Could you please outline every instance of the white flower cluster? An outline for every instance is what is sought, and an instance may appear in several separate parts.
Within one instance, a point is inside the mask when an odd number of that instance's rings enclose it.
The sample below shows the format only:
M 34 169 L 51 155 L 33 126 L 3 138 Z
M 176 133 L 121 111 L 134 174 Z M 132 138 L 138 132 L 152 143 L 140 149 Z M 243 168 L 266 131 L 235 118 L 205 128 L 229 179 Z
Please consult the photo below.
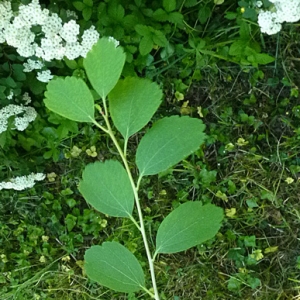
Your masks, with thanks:
M 10 104 L 1 109 L 0 110 L 0 133 L 1 133 L 7 130 L 8 123 L 8 119 L 13 116 L 16 116 L 14 120 L 14 124 L 17 130 L 23 131 L 27 128 L 30 122 L 34 121 L 37 115 L 36 110 L 32 107 L 27 107 L 22 105 L 18 105 Z M 16 115 L 22 114 L 23 112 L 23 116 L 19 117 Z
M 63 25 L 61 18 L 55 13 L 51 13 L 46 9 L 42 9 L 38 0 L 32 0 L 31 4 L 26 5 L 20 4 L 18 15 L 13 18 L 10 2 L 5 1 L 0 4 L 0 16 L 2 15 L 0 26 L 2 36 L 1 43 L 5 41 L 10 45 L 16 48 L 18 53 L 24 57 L 30 57 L 34 55 L 47 61 L 55 59 L 61 60 L 65 56 L 69 59 L 73 59 L 86 54 L 85 48 L 88 47 L 89 49 L 97 42 L 99 35 L 94 26 L 89 29 L 87 35 L 83 34 L 81 45 L 78 41 L 79 30 L 79 26 L 73 19 Z M 44 36 L 41 40 L 39 45 L 36 41 L 36 36 L 31 30 L 32 26 L 40 25 Z
M 37 61 L 30 59 L 29 59 L 22 65 L 24 66 L 24 70 L 22 71 L 27 72 L 31 72 L 33 70 L 38 69 L 42 69 L 44 67 L 44 63 L 41 61 Z
M 32 100 L 28 93 L 29 92 L 25 92 L 23 95 L 22 99 L 25 103 L 25 105 L 28 105 L 31 101 Z
M 78 17 L 76 13 L 74 11 L 66 10 L 66 14 L 68 18 L 71 18 L 78 19 Z
M 13 13 L 11 7 L 11 3 L 8 1 L 4 1 L 0 3 L 0 43 L 4 43 L 5 41 L 4 33 L 3 31 L 10 23 L 11 18 L 13 17 Z
M 17 191 L 23 190 L 27 188 L 31 188 L 34 186 L 35 182 L 36 181 L 40 181 L 44 179 L 45 178 L 45 174 L 41 173 L 35 173 L 37 174 L 32 173 L 31 174 L 27 176 L 23 176 L 12 178 L 10 181 L 6 182 L 0 182 L 0 190 L 5 189 L 10 189 L 19 190 Z
M 10 93 L 7 97 L 8 100 L 11 100 L 12 99 L 14 94 L 12 90 L 10 90 Z
M 51 71 L 49 70 L 45 70 L 41 72 L 38 72 L 37 74 L 37 78 L 39 81 L 47 83 L 48 82 L 53 78 L 53 75 L 51 75 Z
M 15 47 L 17 52 L 25 58 L 35 56 L 45 61 L 57 60 L 61 60 L 64 56 L 71 60 L 81 56 L 85 57 L 87 53 L 98 40 L 99 35 L 94 26 L 84 32 L 81 38 L 81 44 L 78 40 L 79 31 L 80 27 L 75 20 L 71 20 L 64 24 L 62 20 L 56 13 L 52 13 L 47 9 L 42 9 L 38 0 L 33 0 L 27 5 L 20 4 L 18 13 L 15 17 L 11 9 L 11 3 L 7 1 L 0 2 L 0 44 L 5 42 L 9 45 Z M 26 73 L 36 69 L 40 69 L 45 65 L 41 62 L 29 60 L 24 64 Z M 31 31 L 32 26 L 41 26 L 40 41 L 35 33 Z M 49 75 L 43 73 L 37 77 L 44 79 L 44 82 L 48 82 L 51 79 Z M 68 16 L 72 15 L 69 11 Z M 47 77 L 48 81 L 45 81 Z
M 300 18 L 300 0 L 268 0 L 275 6 L 269 11 L 260 10 L 258 17 L 258 23 L 261 29 L 261 32 L 266 33 L 269 35 L 276 34 L 281 30 L 283 22 L 297 22 Z

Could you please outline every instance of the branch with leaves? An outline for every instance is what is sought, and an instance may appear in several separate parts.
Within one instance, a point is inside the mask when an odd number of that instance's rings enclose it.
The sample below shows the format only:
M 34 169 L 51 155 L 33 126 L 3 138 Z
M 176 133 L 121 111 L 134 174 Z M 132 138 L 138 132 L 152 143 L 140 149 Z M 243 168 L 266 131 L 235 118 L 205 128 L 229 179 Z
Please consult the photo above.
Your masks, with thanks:
M 84 67 L 89 81 L 99 97 L 95 100 L 88 86 L 82 79 L 74 77 L 55 78 L 49 82 L 45 94 L 45 104 L 49 109 L 62 116 L 75 121 L 91 123 L 110 136 L 117 150 L 123 163 L 117 160 L 108 160 L 87 165 L 83 171 L 82 180 L 79 185 L 79 190 L 87 202 L 100 212 L 115 217 L 122 217 L 131 219 L 141 233 L 149 265 L 153 291 L 146 287 L 144 271 L 136 257 L 126 248 L 118 242 L 105 242 L 101 245 L 96 245 L 87 250 L 85 254 L 85 269 L 88 276 L 100 284 L 117 291 L 129 293 L 143 290 L 156 300 L 160 299 L 159 293 L 156 282 L 154 261 L 158 254 L 166 254 L 184 251 L 213 237 L 220 228 L 223 215 L 222 209 L 211 204 L 202 205 L 200 201 L 184 203 L 170 213 L 161 223 L 157 232 L 155 249 L 150 249 L 139 198 L 139 187 L 142 180 L 145 176 L 154 175 L 164 171 L 176 164 L 199 148 L 206 138 L 204 132 L 205 126 L 201 120 L 196 118 L 173 116 L 164 118 L 154 123 L 142 138 L 137 148 L 135 162 L 138 172 L 136 179 L 128 164 L 126 152 L 129 138 L 140 130 L 149 122 L 161 103 L 162 93 L 158 85 L 148 80 L 135 77 L 120 78 L 125 61 L 125 54 L 121 47 L 116 47 L 114 42 L 106 38 L 101 38 L 84 59 Z M 109 119 L 124 138 L 124 147 L 122 150 Z M 105 125 L 101 125 L 95 118 L 96 109 L 100 112 Z M 138 221 L 134 216 L 134 203 L 137 210 Z M 94 103 L 101 98 L 102 104 Z

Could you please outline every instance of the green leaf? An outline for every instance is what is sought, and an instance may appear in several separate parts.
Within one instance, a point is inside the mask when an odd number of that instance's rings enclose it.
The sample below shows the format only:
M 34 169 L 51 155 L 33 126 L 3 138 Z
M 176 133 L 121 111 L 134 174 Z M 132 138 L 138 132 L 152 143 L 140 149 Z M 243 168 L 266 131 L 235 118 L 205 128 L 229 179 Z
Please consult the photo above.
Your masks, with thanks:
M 112 160 L 108 160 L 104 162 L 97 162 L 87 165 L 84 170 L 82 176 L 83 178 L 79 185 L 79 190 L 87 202 L 100 212 L 116 217 L 128 217 L 132 215 L 134 203 L 134 194 L 127 174 L 120 162 Z
M 253 22 L 257 21 L 258 15 L 256 9 L 252 8 L 248 8 L 250 7 L 246 8 L 245 7 L 245 12 L 243 13 L 243 17 L 252 20 L 250 21 L 255 21 Z M 264 7 L 266 8 L 265 5 Z
M 75 70 L 73 69 L 77 69 L 78 67 L 78 65 L 76 61 L 74 60 L 69 60 L 69 59 L 65 57 L 64 60 L 64 61 L 69 68 Z
M 0 86 L 0 99 L 4 99 L 2 100 L 6 99 L 6 96 L 4 92 L 6 89 L 6 87 L 1 85 Z
M 83 17 L 85 21 L 89 21 L 92 15 L 92 8 L 88 7 L 85 7 L 82 12 Z
M 114 41 L 111 41 L 107 38 L 101 38 L 93 48 L 89 52 L 83 62 L 88 78 L 91 83 L 93 87 L 102 98 L 105 98 L 107 95 L 113 88 L 116 84 L 121 74 L 125 61 L 126 56 L 121 47 L 115 47 Z
M 163 33 L 164 32 L 162 32 L 158 30 L 154 30 L 153 35 L 153 42 L 159 46 L 164 47 L 168 44 L 168 40 L 167 39 Z
M 164 9 L 168 12 L 170 12 L 176 9 L 176 0 L 163 0 L 163 5 Z
M 23 65 L 17 64 L 12 64 L 13 72 L 13 77 L 18 81 L 22 81 L 26 80 L 26 75 L 23 70 L 24 69 Z
M 115 3 L 117 2 L 112 1 L 109 6 L 108 11 L 108 16 L 114 20 L 116 22 L 122 22 L 123 19 L 125 15 L 125 10 L 123 6 L 120 4 Z
M 153 42 L 152 38 L 148 36 L 144 36 L 141 40 L 139 46 L 139 50 L 141 55 L 146 55 L 150 53 L 153 47 Z
M 169 13 L 168 20 L 170 22 L 176 24 L 182 24 L 184 19 L 183 15 L 181 13 L 177 12 L 171 12 L 173 13 Z
M 72 231 L 72 230 L 75 226 L 76 225 L 77 217 L 70 214 L 68 214 L 65 219 L 65 223 L 67 226 L 67 228 L 69 232 Z
M 198 4 L 198 0 L 187 0 L 184 2 L 184 6 L 187 7 L 192 7 Z
M 240 56 L 245 50 L 246 45 L 247 47 L 248 41 L 243 40 L 239 40 L 237 41 L 232 43 L 229 50 L 229 54 L 233 56 Z
M 74 2 L 72 3 L 75 8 L 79 11 L 81 11 L 87 6 L 85 4 L 79 1 Z
M 102 285 L 119 292 L 129 293 L 139 291 L 145 284 L 144 274 L 141 266 L 137 259 L 130 251 L 120 244 L 116 242 L 105 242 L 100 246 L 93 246 L 84 253 L 85 265 L 84 265 L 86 273 L 88 277 Z
M 83 0 L 83 3 L 88 6 L 91 7 L 93 7 L 93 0 Z
M 94 101 L 92 95 L 84 81 L 82 79 L 73 77 L 67 77 L 63 78 L 56 78 L 52 80 L 48 83 L 44 101 L 47 108 L 60 115 L 71 120 L 79 122 L 92 122 L 94 119 Z
M 156 253 L 174 253 L 186 250 L 192 247 L 202 243 L 214 237 L 220 228 L 223 217 L 223 210 L 215 205 L 209 204 L 203 206 L 200 202 L 186 202 L 170 213 L 162 222 L 158 230 L 156 240 Z
M 4 148 L 4 147 L 6 143 L 8 132 L 6 131 L 1 133 L 0 134 L 0 147 L 3 148 Z
M 211 15 L 211 11 L 209 7 L 207 6 L 203 6 L 205 7 L 201 7 L 198 13 L 198 18 L 201 24 L 205 24 L 210 16 Z
M 108 96 L 111 116 L 116 127 L 121 133 L 126 140 L 132 135 L 137 132 L 148 123 L 159 106 L 162 98 L 162 93 L 158 85 L 146 79 L 142 79 L 137 77 L 129 77 L 122 80 L 121 79 Z
M 261 282 L 259 278 L 253 277 L 249 275 L 247 277 L 247 282 L 252 289 L 254 289 L 258 288 L 261 284 Z
M 151 27 L 143 25 L 137 24 L 139 25 L 137 25 L 134 27 L 136 32 L 141 35 L 143 36 L 147 36 L 151 35 Z
M 154 12 L 152 17 L 156 20 L 159 21 L 163 22 L 167 21 L 169 16 L 167 12 L 160 8 L 155 11 Z
M 239 32 L 241 40 L 244 40 L 247 44 L 251 38 L 250 27 L 250 25 L 246 22 L 244 21 L 240 23 L 240 27 Z
M 241 288 L 242 284 L 243 284 L 241 280 L 237 278 L 232 276 L 228 281 L 227 286 L 228 290 L 231 291 L 239 291 Z
M 261 64 L 263 65 L 268 64 L 274 61 L 275 59 L 275 58 L 267 54 L 263 53 L 258 53 L 254 55 L 255 59 L 255 62 L 259 63 L 257 64 Z
M 200 119 L 192 118 L 185 116 L 186 117 L 170 116 L 162 119 L 156 122 L 150 130 L 144 135 L 139 144 L 136 155 L 136 163 L 140 172 L 140 176 L 156 174 L 165 170 L 176 164 L 189 155 L 198 149 L 200 145 L 204 142 L 205 134 L 203 133 L 205 126 Z
M 17 86 L 16 82 L 15 81 L 12 77 L 8 77 L 4 79 L 5 84 L 9 87 L 14 88 L 18 87 Z

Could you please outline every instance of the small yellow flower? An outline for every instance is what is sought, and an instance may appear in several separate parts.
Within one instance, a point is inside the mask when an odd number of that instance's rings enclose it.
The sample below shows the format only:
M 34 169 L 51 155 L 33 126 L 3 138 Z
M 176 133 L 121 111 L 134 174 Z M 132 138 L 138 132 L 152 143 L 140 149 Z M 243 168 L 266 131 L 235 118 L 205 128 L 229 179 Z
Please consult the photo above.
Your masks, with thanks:
M 231 151 L 234 150 L 234 146 L 235 147 L 233 143 L 229 143 L 225 146 L 225 150 L 227 151 Z
M 226 202 L 228 202 L 228 200 L 227 195 L 219 190 L 218 190 L 216 194 L 215 193 L 216 197 L 217 197 L 221 199 Z
M 58 175 L 53 172 L 47 174 L 47 178 L 49 182 L 54 182 L 56 177 L 58 177 L 56 176 Z
M 257 261 L 261 260 L 264 256 L 262 252 L 263 251 L 259 249 L 257 250 L 256 250 L 249 256 L 255 259 Z
M 7 256 L 5 254 L 1 254 L 0 256 L 3 263 L 7 263 L 8 261 Z
M 37 294 L 35 292 L 34 296 L 34 300 L 39 300 L 41 297 Z
M 285 181 L 287 184 L 290 184 L 294 182 L 294 179 L 290 177 L 287 177 Z
M 176 99 L 179 101 L 185 100 L 184 99 L 184 94 L 179 92 L 180 91 L 176 91 L 175 94 Z
M 183 115 L 188 115 L 192 112 L 192 108 L 187 104 L 189 104 L 189 100 L 185 101 L 184 101 L 180 109 L 180 113 Z
M 106 219 L 102 219 L 100 223 L 101 227 L 105 228 L 107 225 L 107 220 Z
M 202 107 L 200 106 L 197 107 L 197 112 L 201 119 L 202 118 L 204 117 L 202 111 Z
M 147 212 L 147 214 L 151 213 L 151 208 L 150 207 L 146 207 L 144 210 L 146 214 Z
M 49 238 L 49 236 L 44 236 L 43 234 L 42 238 L 43 242 L 48 242 Z
M 243 6 L 241 9 L 241 10 L 242 15 L 245 11 L 245 8 Z
M 88 156 L 95 157 L 97 156 L 96 147 L 95 146 L 91 146 L 90 149 L 87 149 L 86 152 Z
M 46 261 L 46 260 L 45 256 L 41 256 L 39 260 L 41 263 L 45 263 Z
M 272 253 L 278 251 L 278 246 L 272 246 L 274 247 L 269 247 L 264 250 L 264 252 L 265 254 L 270 253 Z
M 240 268 L 238 269 L 239 273 L 248 273 L 248 270 L 245 268 Z
M 62 261 L 67 262 L 71 261 L 70 260 L 70 256 L 64 256 L 62 259 Z
M 78 157 L 82 151 L 81 149 L 76 146 L 73 146 L 71 150 L 71 156 L 74 157 Z
M 65 265 L 62 265 L 61 267 L 62 271 L 67 272 L 71 271 L 70 270 L 70 268 Z
M 236 144 L 239 146 L 244 146 L 248 144 L 250 142 L 246 141 L 245 140 L 244 138 L 240 138 L 238 139 Z
M 233 218 L 236 213 L 236 208 L 232 208 L 230 209 L 225 209 L 226 216 L 230 218 Z

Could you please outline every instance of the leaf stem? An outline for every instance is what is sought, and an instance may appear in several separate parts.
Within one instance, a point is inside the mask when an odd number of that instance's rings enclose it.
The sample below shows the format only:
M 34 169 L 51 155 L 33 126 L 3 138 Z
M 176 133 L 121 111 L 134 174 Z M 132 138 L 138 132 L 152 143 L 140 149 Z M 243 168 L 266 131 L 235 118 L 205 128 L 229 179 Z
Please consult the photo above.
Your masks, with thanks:
M 135 219 L 134 220 L 133 216 L 130 215 L 129 217 L 130 219 L 138 229 L 140 232 L 141 230 L 141 229 L 139 225 Z
M 154 296 L 151 292 L 151 296 L 156 300 L 160 300 L 157 287 L 155 273 L 154 268 L 154 264 L 147 239 L 144 223 L 142 210 L 140 204 L 138 193 L 139 185 L 143 176 L 139 176 L 138 181 L 136 186 L 132 176 L 132 174 L 125 155 L 120 146 L 114 134 L 109 121 L 108 116 L 108 112 L 106 102 L 103 98 L 103 104 L 105 112 L 102 115 L 105 121 L 107 128 L 107 130 L 99 124 L 97 126 L 101 129 L 108 133 L 118 151 L 120 155 L 128 175 L 134 194 L 135 202 L 137 209 L 139 218 L 140 226 L 138 227 L 141 233 L 143 240 L 144 244 L 149 265 L 151 278 L 152 282 L 152 286 L 154 291 Z M 138 223 L 134 222 L 136 225 Z M 143 290 L 147 291 L 146 289 Z
M 127 148 L 128 142 L 128 138 L 125 138 L 124 143 L 124 147 L 123 152 L 125 159 L 127 155 Z
M 144 287 L 141 286 L 142 289 L 153 298 L 155 298 L 155 295 L 150 291 Z

